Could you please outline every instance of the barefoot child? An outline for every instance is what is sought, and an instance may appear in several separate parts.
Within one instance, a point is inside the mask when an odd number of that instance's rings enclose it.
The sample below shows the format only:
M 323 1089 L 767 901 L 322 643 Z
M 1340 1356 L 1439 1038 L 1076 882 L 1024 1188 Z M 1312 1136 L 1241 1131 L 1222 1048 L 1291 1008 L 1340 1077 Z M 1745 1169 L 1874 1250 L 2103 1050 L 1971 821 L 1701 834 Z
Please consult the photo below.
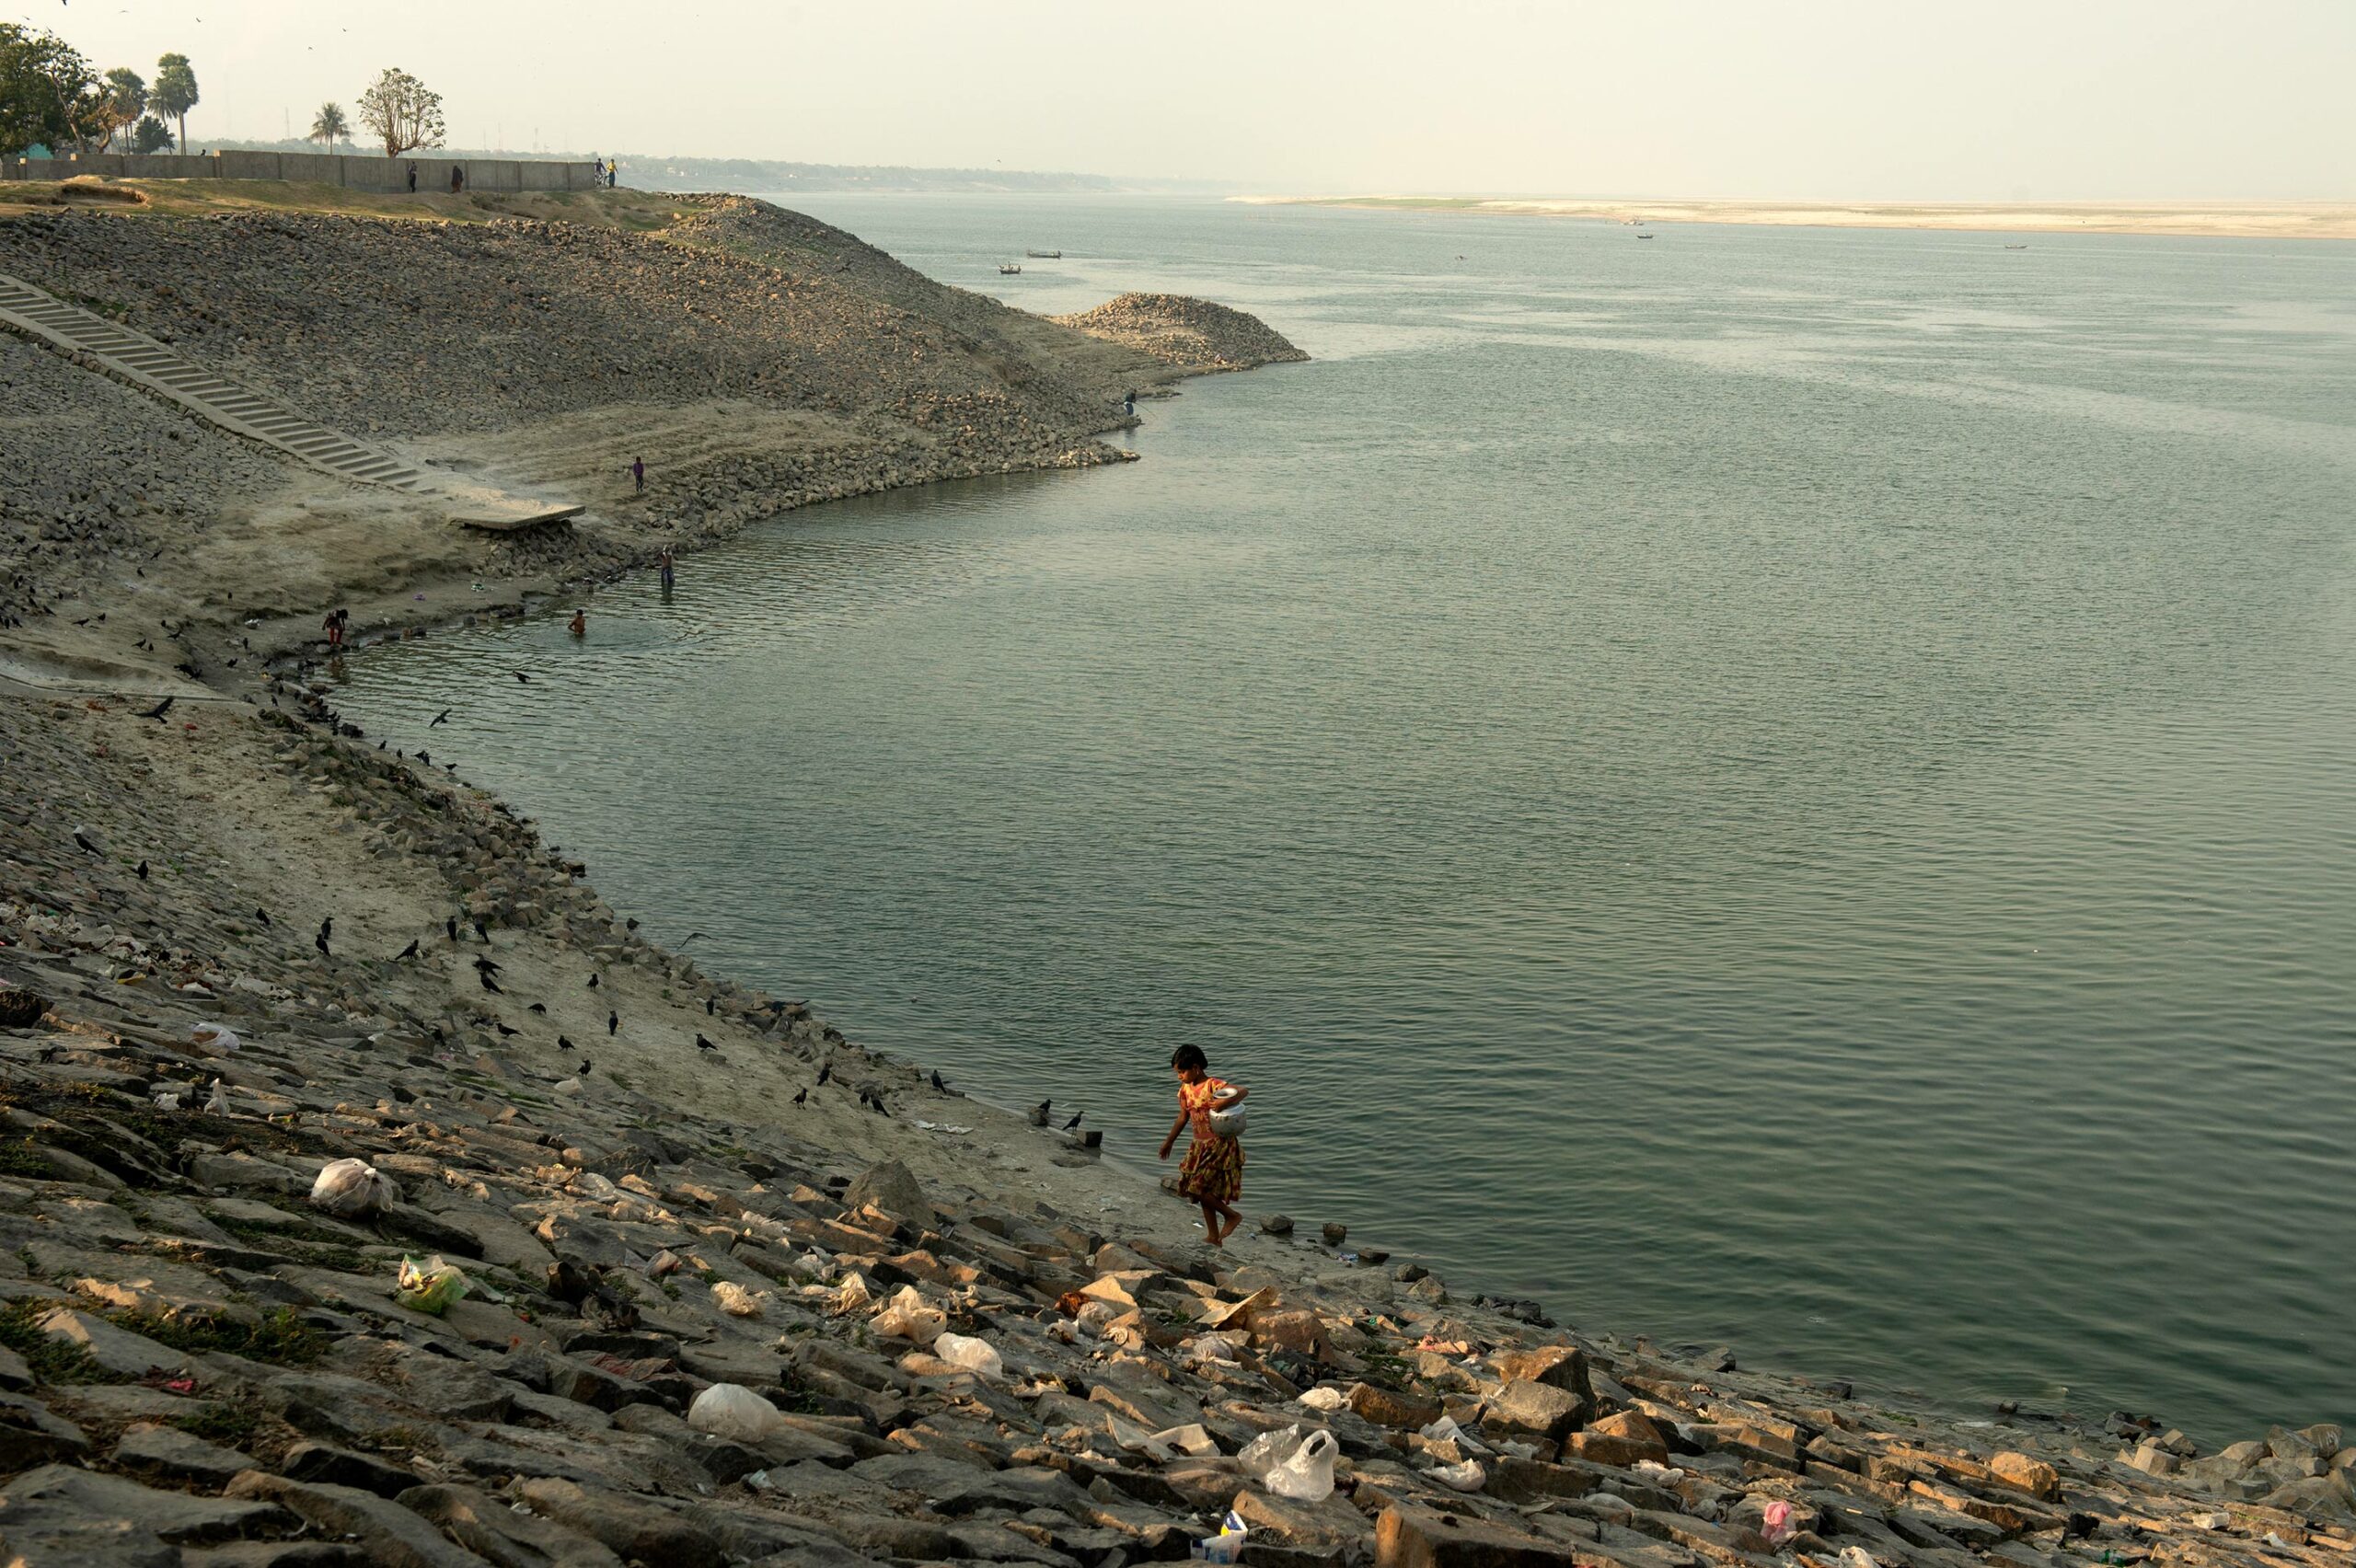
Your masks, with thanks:
M 1182 1195 L 1201 1205 L 1207 1240 L 1212 1247 L 1222 1247 L 1242 1218 L 1231 1205 L 1241 1193 L 1244 1153 L 1238 1138 L 1214 1132 L 1210 1113 L 1230 1109 L 1245 1100 L 1248 1090 L 1208 1076 L 1206 1055 L 1195 1045 L 1181 1045 L 1173 1054 L 1171 1063 L 1179 1079 L 1179 1113 L 1160 1149 L 1160 1159 L 1168 1159 L 1179 1132 L 1192 1124 L 1193 1140 L 1180 1168 L 1177 1185 Z

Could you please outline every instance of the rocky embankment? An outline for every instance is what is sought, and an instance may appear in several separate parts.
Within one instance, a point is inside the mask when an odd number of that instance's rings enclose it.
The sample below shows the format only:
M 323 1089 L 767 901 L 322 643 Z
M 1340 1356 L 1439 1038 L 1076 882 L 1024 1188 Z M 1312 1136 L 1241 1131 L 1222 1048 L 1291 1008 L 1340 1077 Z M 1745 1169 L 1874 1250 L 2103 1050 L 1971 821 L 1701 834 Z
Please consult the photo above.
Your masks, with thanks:
M 1129 292 L 1089 311 L 1051 318 L 1105 341 L 1131 348 L 1164 364 L 1190 373 L 1204 374 L 1253 368 L 1269 363 L 1303 361 L 1309 357 L 1281 335 L 1254 317 L 1212 302 L 1179 295 Z
M 2006 1568 L 2348 1562 L 2353 1447 L 2319 1426 L 2200 1457 L 2181 1435 L 2029 1413 L 1965 1423 L 1857 1401 L 1845 1386 L 1793 1380 L 1504 1316 L 1336 1231 L 1311 1247 L 1260 1236 L 1225 1255 L 1188 1241 L 1184 1207 L 826 1026 L 808 1005 L 719 981 L 641 940 L 531 827 L 431 763 L 284 713 L 88 700 L 0 704 L 0 750 L 17 789 L 0 806 L 0 1084 L 9 1136 L 0 1154 L 0 1539 L 27 1564 L 612 1564 L 1022 1562 L 1096 1568 L 1180 1558 L 1233 1517 L 1249 1563 L 1674 1568 Z M 400 1277 L 438 1259 L 464 1276 L 462 1298 L 429 1302 Z M 385 1182 L 315 1203 L 321 1170 L 356 1159 Z
M 504 579 L 538 592 L 609 576 L 664 545 L 690 548 L 782 510 L 886 487 L 988 473 L 1090 466 L 1126 455 L 1096 438 L 1123 423 L 1122 393 L 1183 374 L 1160 359 L 925 279 L 838 229 L 743 198 L 683 198 L 658 231 L 511 219 L 456 224 L 271 211 L 196 218 L 124 212 L 36 211 L 0 220 L 0 269 L 145 333 L 323 421 L 467 478 L 590 506 L 576 525 L 504 538 L 455 529 L 432 504 L 332 481 L 16 338 L 0 336 L 0 462 L 12 479 L 0 492 L 0 617 L 118 610 L 127 597 L 171 599 L 174 634 L 209 678 L 228 667 L 221 628 L 255 618 L 265 648 L 349 601 L 365 626 L 446 614 L 448 585 Z M 647 492 L 636 493 L 625 470 L 639 456 L 651 469 Z

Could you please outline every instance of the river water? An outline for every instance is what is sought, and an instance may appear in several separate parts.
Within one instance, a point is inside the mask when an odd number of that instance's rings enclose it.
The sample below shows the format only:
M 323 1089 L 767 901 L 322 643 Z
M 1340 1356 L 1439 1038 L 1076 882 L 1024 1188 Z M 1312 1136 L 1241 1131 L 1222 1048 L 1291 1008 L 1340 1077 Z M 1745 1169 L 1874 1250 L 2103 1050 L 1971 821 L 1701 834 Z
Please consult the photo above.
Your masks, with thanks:
M 1580 1327 L 1733 1347 L 1747 1361 L 1966 1408 L 2004 1398 L 2093 1415 L 2120 1405 L 2226 1440 L 2272 1420 L 2356 1419 L 2356 1366 L 2339 1342 L 2356 1296 L 2356 246 L 2178 239 L 1665 226 L 1649 242 L 1614 225 L 1116 198 L 843 197 L 802 202 L 937 276 L 1057 311 L 1133 287 L 1201 293 L 1259 313 L 1316 356 L 1311 363 L 1195 382 L 1149 414 L 1126 467 L 940 487 L 795 513 L 686 564 L 668 600 L 642 580 L 598 594 L 583 646 L 554 617 L 411 643 L 358 661 L 343 706 L 399 745 L 455 703 L 431 744 L 586 859 L 603 893 L 710 967 L 815 1003 L 847 1032 L 1009 1105 L 1052 1098 L 1146 1165 L 1171 1113 L 1170 1047 L 1189 1040 L 1254 1093 L 1245 1208 L 1350 1222 L 1354 1239 L 1433 1262 L 1458 1286 L 1533 1297 Z M 1026 246 L 1066 252 L 998 276 Z

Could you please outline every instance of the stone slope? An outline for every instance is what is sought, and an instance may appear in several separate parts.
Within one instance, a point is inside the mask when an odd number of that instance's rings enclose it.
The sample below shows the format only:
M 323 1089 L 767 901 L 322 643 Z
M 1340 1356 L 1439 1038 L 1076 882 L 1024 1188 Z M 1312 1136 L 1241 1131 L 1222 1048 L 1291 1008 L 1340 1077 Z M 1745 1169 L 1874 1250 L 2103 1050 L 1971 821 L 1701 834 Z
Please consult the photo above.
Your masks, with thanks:
M 646 943 L 530 828 L 429 761 L 377 751 L 305 689 L 285 687 L 295 712 L 184 705 L 149 721 L 123 702 L 0 699 L 0 753 L 21 789 L 0 803 L 0 1538 L 26 1562 L 585 1564 L 1022 1562 L 1095 1568 L 1181 1557 L 1230 1511 L 1251 1528 L 1247 1562 L 1757 1568 L 2094 1568 L 2100 1563 L 2332 1565 L 2349 1561 L 2356 1448 L 2321 1426 L 2197 1458 L 2181 1435 L 2029 1413 L 1969 1424 L 1857 1401 L 1846 1387 L 1779 1378 L 1501 1315 L 1375 1251 L 1254 1243 L 1225 1256 L 1185 1242 L 1180 1205 L 1114 1199 L 1081 1152 L 859 1048 L 800 1001 L 761 997 Z M 1292 1427 L 1332 1435 L 1334 1490 L 1300 1498 L 1272 1489 L 1253 1445 Z M 372 1213 L 337 1216 L 306 1201 L 320 1168 L 361 1158 L 395 1184 Z M 464 1271 L 470 1293 L 437 1315 L 404 1302 L 400 1260 L 438 1255 Z M 715 1435 L 687 1419 L 715 1384 L 749 1389 L 751 1424 Z

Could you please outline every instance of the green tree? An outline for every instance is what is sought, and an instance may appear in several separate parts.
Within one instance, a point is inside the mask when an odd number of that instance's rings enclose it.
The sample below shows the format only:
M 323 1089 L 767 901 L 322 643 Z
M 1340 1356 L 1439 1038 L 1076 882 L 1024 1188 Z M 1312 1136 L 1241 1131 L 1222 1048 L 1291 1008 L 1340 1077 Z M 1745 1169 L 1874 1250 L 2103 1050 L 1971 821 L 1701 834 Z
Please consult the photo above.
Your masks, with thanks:
M 349 136 L 352 128 L 340 104 L 331 101 L 322 105 L 316 115 L 308 134 L 311 139 L 319 141 L 331 152 L 337 140 Z
M 157 73 L 150 96 L 150 106 L 157 115 L 171 118 L 177 125 L 177 144 L 184 150 L 187 144 L 185 121 L 186 113 L 201 100 L 198 83 L 188 57 L 181 53 L 167 52 L 157 61 Z
M 14 156 L 38 143 L 53 148 L 86 142 L 95 110 L 104 92 L 87 60 L 54 34 L 12 23 L 0 23 L 0 156 Z
M 177 145 L 172 132 L 153 113 L 142 116 L 132 130 L 132 151 L 143 155 L 172 151 Z
M 101 110 L 104 127 L 100 141 L 101 146 L 112 144 L 118 133 L 133 126 L 146 110 L 148 94 L 145 83 L 139 74 L 127 67 L 116 67 L 106 72 L 103 79 L 104 101 Z
M 388 68 L 358 99 L 359 123 L 382 144 L 388 158 L 416 148 L 442 146 L 445 133 L 439 95 L 426 88 L 421 81 L 398 68 Z

